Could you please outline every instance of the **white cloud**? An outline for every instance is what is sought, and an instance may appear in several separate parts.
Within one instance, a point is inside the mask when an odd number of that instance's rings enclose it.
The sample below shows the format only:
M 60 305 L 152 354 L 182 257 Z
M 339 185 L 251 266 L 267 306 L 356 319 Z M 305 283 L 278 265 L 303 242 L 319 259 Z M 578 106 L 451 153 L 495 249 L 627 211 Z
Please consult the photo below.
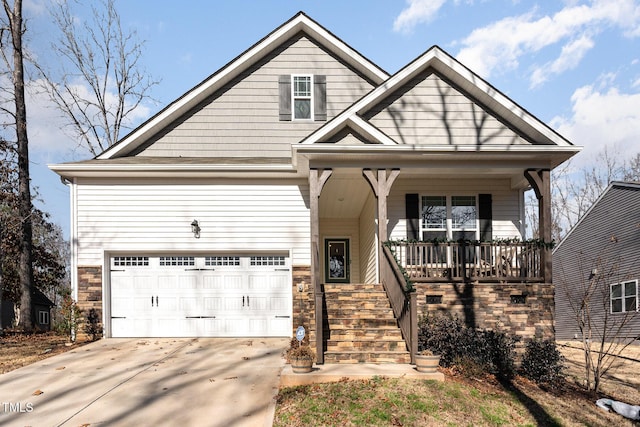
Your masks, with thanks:
M 438 11 L 444 4 L 447 0 L 406 0 L 408 7 L 404 9 L 396 19 L 393 27 L 394 31 L 408 33 L 417 25 L 421 23 L 427 23 L 433 20 Z
M 605 147 L 624 154 L 631 154 L 640 153 L 640 93 L 623 93 L 614 87 L 600 90 L 593 85 L 588 85 L 577 89 L 572 96 L 572 117 L 566 117 L 558 116 L 552 119 L 551 126 L 558 130 L 561 134 L 577 145 L 584 146 L 583 159 L 600 152 Z
M 488 77 L 497 69 L 508 71 L 518 67 L 520 58 L 524 55 L 534 53 L 558 43 L 562 44 L 562 56 L 553 62 L 557 73 L 576 66 L 587 50 L 593 46 L 594 36 L 608 27 L 614 27 L 620 29 L 626 37 L 640 36 L 640 7 L 635 0 L 595 0 L 587 4 L 578 5 L 573 1 L 553 15 L 540 16 L 536 8 L 523 15 L 504 18 L 485 27 L 476 29 L 468 36 L 460 42 L 463 46 L 456 58 L 484 77 Z M 532 82 L 539 84 L 544 80 L 536 71 Z
M 536 68 L 533 72 L 531 78 L 531 87 L 535 87 L 539 86 L 548 80 L 551 74 L 560 74 L 565 71 L 571 69 L 576 68 L 588 50 L 593 49 L 594 41 L 588 36 L 583 34 L 580 38 L 572 41 L 563 46 L 560 56 L 555 60 Z

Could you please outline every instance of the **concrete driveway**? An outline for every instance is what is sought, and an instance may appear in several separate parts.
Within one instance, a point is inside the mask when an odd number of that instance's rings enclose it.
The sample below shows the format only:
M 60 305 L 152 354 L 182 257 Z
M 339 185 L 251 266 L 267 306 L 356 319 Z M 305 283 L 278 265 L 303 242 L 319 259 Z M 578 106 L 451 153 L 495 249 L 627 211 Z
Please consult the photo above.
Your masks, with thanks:
M 238 339 L 206 338 L 190 339 L 153 338 L 149 339 L 108 339 L 89 344 L 11 372 L 0 375 L 0 426 L 121 426 L 271 426 L 280 374 L 284 365 L 282 354 L 288 343 L 288 339 L 272 338 Z

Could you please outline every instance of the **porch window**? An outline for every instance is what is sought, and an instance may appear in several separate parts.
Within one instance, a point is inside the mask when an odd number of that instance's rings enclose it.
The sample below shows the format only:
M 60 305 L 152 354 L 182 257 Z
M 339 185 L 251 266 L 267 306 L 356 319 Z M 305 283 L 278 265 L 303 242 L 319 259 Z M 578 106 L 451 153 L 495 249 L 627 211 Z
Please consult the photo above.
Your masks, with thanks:
M 476 196 L 422 196 L 422 236 L 423 240 L 447 240 L 445 239 L 458 240 L 462 239 L 469 240 L 474 240 L 478 239 L 477 212 Z
M 610 285 L 610 293 L 611 313 L 621 313 L 638 311 L 638 279 Z

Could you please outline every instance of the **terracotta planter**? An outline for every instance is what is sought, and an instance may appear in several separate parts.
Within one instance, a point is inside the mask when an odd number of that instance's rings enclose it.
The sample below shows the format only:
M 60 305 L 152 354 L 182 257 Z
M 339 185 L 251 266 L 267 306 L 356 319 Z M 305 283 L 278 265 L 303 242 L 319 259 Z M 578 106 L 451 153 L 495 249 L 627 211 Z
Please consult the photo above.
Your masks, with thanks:
M 292 371 L 295 373 L 307 373 L 312 371 L 313 361 L 314 360 L 306 359 L 291 359 L 290 364 L 291 362 Z
M 416 368 L 419 372 L 428 373 L 433 373 L 437 372 L 437 368 L 439 365 L 440 355 L 416 355 Z

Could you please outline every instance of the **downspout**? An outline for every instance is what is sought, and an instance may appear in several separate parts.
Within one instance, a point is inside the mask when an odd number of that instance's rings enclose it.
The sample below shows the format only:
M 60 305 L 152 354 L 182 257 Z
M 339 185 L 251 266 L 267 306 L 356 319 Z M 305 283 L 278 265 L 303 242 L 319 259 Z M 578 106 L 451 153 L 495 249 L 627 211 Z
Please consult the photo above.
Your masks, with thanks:
M 69 239 L 70 243 L 70 262 L 71 284 L 71 295 L 75 302 L 78 300 L 78 279 L 77 268 L 78 264 L 77 257 L 77 208 L 77 192 L 76 177 L 72 181 L 61 176 L 61 181 L 64 185 L 69 187 L 70 193 L 70 235 Z

